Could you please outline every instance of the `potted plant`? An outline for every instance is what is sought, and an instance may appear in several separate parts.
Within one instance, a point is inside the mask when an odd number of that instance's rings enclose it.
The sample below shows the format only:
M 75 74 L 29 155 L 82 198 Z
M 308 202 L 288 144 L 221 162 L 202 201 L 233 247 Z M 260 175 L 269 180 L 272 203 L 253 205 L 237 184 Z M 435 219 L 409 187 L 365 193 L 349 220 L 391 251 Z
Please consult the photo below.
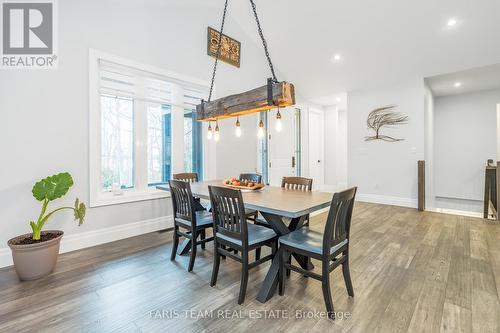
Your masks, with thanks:
M 61 207 L 48 212 L 47 209 L 50 202 L 64 196 L 73 184 L 73 179 L 69 173 L 65 172 L 50 176 L 39 181 L 33 186 L 32 193 L 35 199 L 42 203 L 41 211 L 36 222 L 32 221 L 30 223 L 32 233 L 26 234 L 13 238 L 8 241 L 8 246 L 11 248 L 15 270 L 21 280 L 34 280 L 45 276 L 51 273 L 54 269 L 58 258 L 60 243 L 64 231 L 53 230 L 41 231 L 50 218 L 57 212 L 64 210 L 72 210 L 74 214 L 74 218 L 81 225 L 84 220 L 86 209 L 85 205 L 77 198 L 73 207 Z

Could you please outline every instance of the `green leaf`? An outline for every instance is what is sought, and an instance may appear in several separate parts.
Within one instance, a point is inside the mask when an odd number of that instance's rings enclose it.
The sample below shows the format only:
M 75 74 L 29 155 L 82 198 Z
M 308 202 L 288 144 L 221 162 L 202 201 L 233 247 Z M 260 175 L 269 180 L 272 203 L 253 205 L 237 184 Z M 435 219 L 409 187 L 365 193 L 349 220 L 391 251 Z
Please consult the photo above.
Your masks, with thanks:
M 70 174 L 66 172 L 47 177 L 41 180 L 34 185 L 32 191 L 34 197 L 39 201 L 46 199 L 50 201 L 54 200 L 63 196 L 67 193 L 69 189 L 73 184 L 73 180 Z
M 79 221 L 79 226 L 84 223 L 84 219 L 86 212 L 86 207 L 84 203 L 80 203 L 78 197 L 75 201 L 74 216 L 76 218 L 74 219 Z

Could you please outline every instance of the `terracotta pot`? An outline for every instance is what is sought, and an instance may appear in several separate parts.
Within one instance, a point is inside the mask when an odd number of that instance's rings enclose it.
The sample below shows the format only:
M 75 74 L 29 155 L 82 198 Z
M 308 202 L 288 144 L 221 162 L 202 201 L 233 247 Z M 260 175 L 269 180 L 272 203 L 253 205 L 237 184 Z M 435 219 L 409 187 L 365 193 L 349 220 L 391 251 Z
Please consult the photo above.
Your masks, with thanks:
M 57 233 L 59 236 L 50 240 L 34 244 L 16 245 L 16 242 L 20 239 L 28 237 L 32 237 L 32 233 L 18 236 L 9 240 L 7 245 L 11 248 L 14 265 L 16 272 L 20 280 L 34 280 L 48 275 L 53 271 L 57 262 L 61 240 L 63 236 L 63 231 L 51 230 L 42 231 L 42 235 L 49 233 Z

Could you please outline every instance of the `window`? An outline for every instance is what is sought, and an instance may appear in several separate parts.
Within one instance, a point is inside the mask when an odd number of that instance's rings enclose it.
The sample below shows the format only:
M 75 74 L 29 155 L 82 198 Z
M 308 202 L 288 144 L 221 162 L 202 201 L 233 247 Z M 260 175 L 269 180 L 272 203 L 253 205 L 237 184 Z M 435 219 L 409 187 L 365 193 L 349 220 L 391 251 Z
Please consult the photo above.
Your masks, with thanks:
M 167 192 L 156 190 L 156 185 L 167 183 L 173 172 L 196 172 L 203 178 L 203 147 L 202 124 L 195 119 L 195 107 L 207 92 L 206 84 L 155 68 L 91 50 L 90 61 L 90 155 L 91 190 L 90 205 L 96 206 L 168 196 Z
M 134 184 L 134 138 L 133 115 L 133 100 L 126 98 L 119 98 L 115 96 L 101 95 L 101 170 L 102 188 L 106 190 L 110 189 L 118 184 L 124 188 L 131 188 Z
M 171 144 L 172 140 L 171 135 L 171 109 L 170 105 L 163 104 L 150 104 L 148 107 L 148 186 L 166 183 L 171 177 Z
M 184 141 L 185 145 L 184 156 L 184 172 L 196 172 L 199 176 L 201 180 L 203 175 L 202 163 L 203 159 L 202 148 L 202 124 L 196 120 L 196 114 L 194 110 L 186 110 L 184 114 Z

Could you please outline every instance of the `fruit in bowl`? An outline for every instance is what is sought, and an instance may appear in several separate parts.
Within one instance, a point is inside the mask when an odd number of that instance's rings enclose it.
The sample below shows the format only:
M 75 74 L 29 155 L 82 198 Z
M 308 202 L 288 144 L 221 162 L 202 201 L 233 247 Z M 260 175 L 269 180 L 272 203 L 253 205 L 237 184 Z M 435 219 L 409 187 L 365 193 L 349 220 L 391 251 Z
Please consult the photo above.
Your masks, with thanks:
M 246 180 L 239 180 L 235 178 L 229 178 L 231 179 L 224 180 L 223 183 L 225 185 L 240 187 L 246 187 L 251 189 L 255 187 L 260 184 L 255 182 Z
M 223 183 L 226 185 L 241 186 L 241 181 L 239 181 L 239 180 L 235 178 L 230 178 L 232 179 L 225 180 Z

